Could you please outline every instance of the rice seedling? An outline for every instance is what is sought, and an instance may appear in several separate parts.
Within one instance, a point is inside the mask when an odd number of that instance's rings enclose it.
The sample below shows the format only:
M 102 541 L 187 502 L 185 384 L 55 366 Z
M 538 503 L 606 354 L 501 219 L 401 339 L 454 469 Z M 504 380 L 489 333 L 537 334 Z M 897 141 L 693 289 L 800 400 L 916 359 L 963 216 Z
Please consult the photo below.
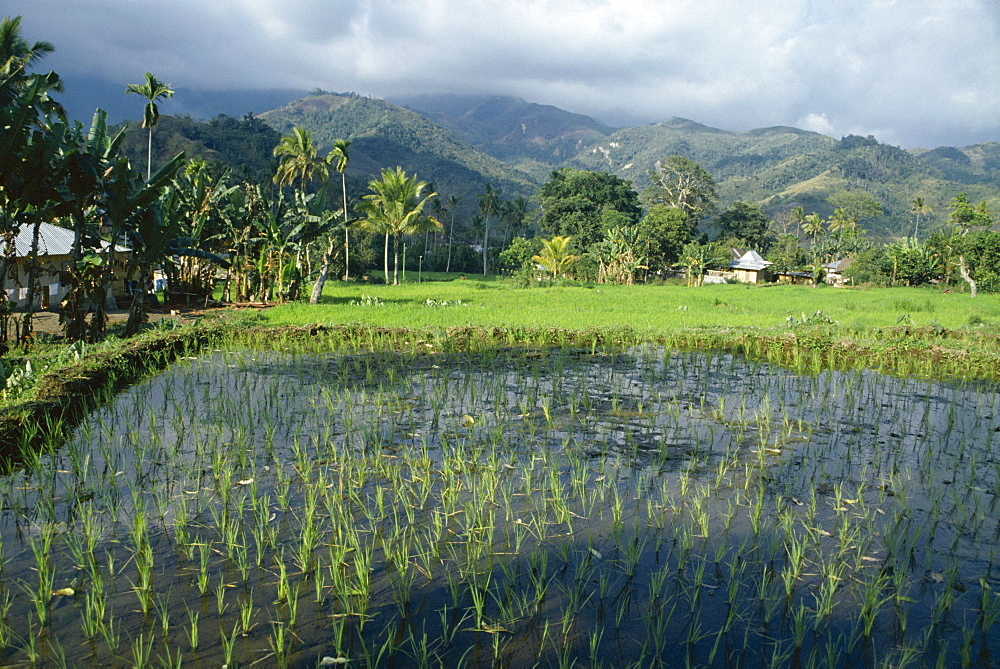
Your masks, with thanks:
M 787 661 L 880 664 L 917 656 L 928 663 L 1000 652 L 997 631 L 995 491 L 1000 469 L 991 463 L 1000 404 L 993 386 L 894 379 L 867 372 L 792 373 L 723 353 L 678 353 L 653 346 L 617 348 L 555 332 L 531 341 L 566 340 L 562 348 L 465 340 L 459 349 L 443 339 L 357 330 L 336 341 L 290 339 L 267 348 L 229 349 L 181 362 L 94 413 L 64 446 L 47 450 L 1 481 L 0 539 L 6 562 L 0 572 L 1 592 L 32 593 L 30 598 L 9 597 L 7 658 L 17 662 L 48 647 L 27 642 L 28 617 L 62 647 L 67 663 L 118 653 L 123 629 L 131 652 L 150 659 L 154 636 L 168 649 L 188 645 L 204 664 L 292 663 L 295 651 L 333 638 L 331 657 L 366 662 L 582 664 L 598 657 L 609 667 L 667 661 L 680 643 L 689 662 L 717 666 L 736 656 L 754 667 Z M 78 572 L 86 582 L 76 608 L 52 598 L 56 581 Z M 206 615 L 219 620 L 219 642 L 198 636 Z M 107 609 L 130 591 L 141 598 L 122 612 Z M 90 640 L 82 647 L 67 642 L 74 628 Z M 155 659 L 175 667 L 181 654 L 169 651 Z M 304 595 L 316 604 L 316 613 L 298 608 Z M 929 629 L 944 643 L 925 642 Z

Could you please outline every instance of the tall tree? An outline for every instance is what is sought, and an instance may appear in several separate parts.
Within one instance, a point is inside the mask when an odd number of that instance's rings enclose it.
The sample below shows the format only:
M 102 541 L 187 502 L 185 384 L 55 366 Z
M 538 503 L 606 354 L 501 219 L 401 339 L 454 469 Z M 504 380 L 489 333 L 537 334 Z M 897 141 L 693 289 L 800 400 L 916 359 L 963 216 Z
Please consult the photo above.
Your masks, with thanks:
M 819 214 L 814 212 L 804 217 L 801 225 L 802 231 L 810 237 L 814 245 L 820 236 L 825 233 L 826 229 L 823 221 Z
M 692 221 L 692 227 L 696 227 L 697 223 L 713 211 L 717 197 L 715 182 L 711 174 L 695 161 L 680 155 L 672 155 L 664 161 L 658 161 L 649 173 L 651 184 L 643 193 L 643 200 L 647 207 L 656 203 L 681 209 Z
M 418 181 L 416 176 L 408 176 L 400 166 L 393 169 L 382 169 L 380 178 L 371 181 L 368 186 L 372 192 L 364 197 L 357 207 L 363 215 L 362 225 L 378 233 L 386 235 L 386 247 L 391 236 L 394 241 L 393 285 L 398 285 L 399 243 L 402 236 L 422 232 L 429 227 L 440 227 L 440 223 L 424 214 L 423 210 L 427 203 L 437 193 L 427 193 L 427 183 Z M 386 250 L 386 275 L 388 276 L 388 254 Z
M 542 213 L 540 221 L 541 228 L 548 233 L 572 237 L 577 248 L 585 251 L 591 244 L 603 239 L 605 231 L 611 227 L 634 226 L 641 217 L 642 211 L 638 197 L 630 182 L 608 173 L 564 168 L 552 172 L 548 181 L 539 190 Z
M 152 132 L 159 119 L 159 108 L 157 102 L 172 97 L 174 92 L 167 83 L 160 82 L 152 73 L 146 72 L 144 84 L 131 84 L 127 86 L 126 93 L 131 93 L 139 95 L 145 98 L 147 102 L 144 108 L 142 127 L 148 129 L 148 143 L 147 180 L 151 178 L 152 146 Z
M 719 216 L 720 238 L 730 237 L 742 240 L 752 248 L 763 252 L 768 241 L 768 220 L 762 209 L 757 205 L 752 203 L 736 201 Z
M 343 277 L 345 281 L 349 279 L 349 229 L 351 222 L 348 213 L 348 202 L 345 171 L 349 160 L 348 148 L 351 142 L 347 140 L 335 140 L 333 148 L 326 158 L 326 163 L 333 166 L 341 175 L 342 181 L 344 245 L 344 257 L 345 269 Z M 310 298 L 310 304 L 317 304 L 320 298 L 328 276 L 336 242 L 334 236 L 331 235 L 328 247 L 323 257 L 319 274 L 313 288 Z
M 488 267 L 489 223 L 491 217 L 501 213 L 503 205 L 500 193 L 493 188 L 491 184 L 486 184 L 485 190 L 479 197 L 479 208 L 484 220 L 483 251 L 483 270 L 484 278 L 488 273 Z
M 457 208 L 460 201 L 460 197 L 451 194 L 448 198 L 448 208 L 450 215 L 450 222 L 448 244 L 449 245 L 446 264 L 446 273 L 451 271 L 452 248 L 454 236 L 455 218 L 456 218 Z
M 349 232 L 348 199 L 346 187 L 346 176 L 345 171 L 350 159 L 348 149 L 351 143 L 351 140 L 336 139 L 333 148 L 326 158 L 330 162 L 341 176 L 342 184 L 344 233 L 345 268 L 344 279 L 345 281 L 349 279 Z
M 913 199 L 911 213 L 915 213 L 915 224 L 913 236 L 914 240 L 918 238 L 918 234 L 921 216 L 930 212 L 931 208 L 925 204 L 924 197 L 918 196 Z

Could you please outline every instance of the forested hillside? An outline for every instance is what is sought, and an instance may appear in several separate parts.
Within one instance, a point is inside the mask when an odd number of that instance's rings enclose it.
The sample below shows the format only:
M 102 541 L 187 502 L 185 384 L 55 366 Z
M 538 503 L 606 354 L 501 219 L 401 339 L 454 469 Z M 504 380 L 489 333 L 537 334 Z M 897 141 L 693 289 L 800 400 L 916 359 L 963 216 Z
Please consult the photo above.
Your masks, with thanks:
M 263 114 L 259 117 L 282 134 L 290 132 L 293 127 L 302 127 L 312 132 L 316 142 L 325 151 L 337 139 L 351 140 L 351 160 L 348 171 L 356 175 L 365 172 L 375 176 L 379 167 L 400 166 L 424 180 L 431 182 L 439 193 L 458 196 L 471 203 L 488 183 L 508 195 L 531 196 L 537 185 L 531 177 L 458 139 L 454 134 L 414 112 L 378 99 L 349 94 L 333 94 L 320 92 L 295 101 L 284 107 Z
M 840 191 L 865 191 L 878 199 L 884 213 L 865 224 L 872 238 L 886 240 L 913 234 L 912 202 L 919 197 L 926 203 L 923 232 L 943 226 L 951 199 L 964 191 L 972 202 L 986 201 L 994 210 L 1000 208 L 1000 143 L 992 142 L 962 148 L 944 147 L 906 151 L 868 137 L 850 136 L 840 139 L 789 127 L 770 127 L 740 133 L 709 127 L 687 119 L 673 118 L 655 124 L 614 130 L 589 117 L 511 97 L 421 96 L 399 100 L 413 108 L 407 109 L 376 98 L 317 92 L 259 116 L 236 119 L 223 116 L 201 123 L 186 117 L 164 116 L 154 135 L 154 159 L 161 163 L 179 151 L 232 166 L 238 176 L 257 181 L 267 180 L 275 165 L 271 152 L 280 137 L 299 125 L 311 131 L 323 154 L 337 138 L 352 140 L 348 173 L 359 187 L 382 168 L 399 165 L 433 184 L 438 193 L 460 197 L 467 215 L 488 183 L 508 197 L 532 197 L 554 170 L 565 167 L 609 172 L 630 181 L 639 192 L 649 184 L 648 171 L 670 155 L 683 155 L 704 167 L 716 180 L 720 209 L 736 201 L 758 202 L 771 217 L 798 206 L 827 218 L 833 211 L 827 197 Z M 129 130 L 126 150 L 137 162 L 145 150 L 145 134 L 135 122 Z
M 204 160 L 209 163 L 217 163 L 231 169 L 236 179 L 259 183 L 269 181 L 273 175 L 277 162 L 271 153 L 281 137 L 272 127 L 256 117 L 248 115 L 241 119 L 220 115 L 207 121 L 197 121 L 185 116 L 172 116 L 162 115 L 152 136 L 153 164 L 161 165 L 183 150 L 188 158 Z M 126 133 L 122 149 L 134 164 L 139 165 L 146 163 L 147 143 L 147 131 L 136 121 L 119 125 L 115 130 L 125 129 Z
M 912 202 L 919 196 L 927 203 L 926 230 L 944 225 L 949 201 L 962 191 L 973 201 L 985 201 L 995 209 L 1000 207 L 1000 143 L 994 142 L 960 148 L 949 147 L 908 151 L 878 142 L 874 137 L 850 136 L 839 140 L 821 134 L 790 127 L 771 127 L 742 132 L 725 131 L 682 118 L 673 118 L 654 124 L 611 131 L 593 119 L 544 105 L 535 105 L 512 98 L 428 96 L 402 100 L 429 118 L 443 124 L 487 153 L 513 162 L 542 181 L 550 171 L 565 166 L 609 172 L 631 181 L 638 191 L 649 185 L 648 170 L 670 155 L 682 155 L 702 165 L 716 179 L 721 208 L 737 200 L 759 202 L 770 215 L 799 206 L 827 217 L 833 209 L 826 199 L 833 193 L 846 190 L 871 192 L 882 204 L 883 214 L 867 223 L 874 238 L 888 239 L 912 234 Z
M 566 111 L 553 106 L 527 102 L 519 98 L 508 96 L 481 97 L 477 96 L 429 95 L 398 99 L 394 102 L 415 110 L 475 147 L 528 173 L 540 180 L 546 179 L 551 171 L 576 155 L 585 147 L 600 141 L 612 133 L 612 129 L 590 117 Z

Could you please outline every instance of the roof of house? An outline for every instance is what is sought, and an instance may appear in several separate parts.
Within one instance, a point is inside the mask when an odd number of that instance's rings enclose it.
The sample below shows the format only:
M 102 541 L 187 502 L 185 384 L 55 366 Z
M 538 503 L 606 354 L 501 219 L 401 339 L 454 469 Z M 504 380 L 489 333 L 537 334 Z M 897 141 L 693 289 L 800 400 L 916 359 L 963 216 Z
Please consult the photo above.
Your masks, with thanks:
M 44 222 L 40 224 L 39 232 L 38 255 L 69 255 L 71 250 L 74 237 L 73 231 Z M 33 233 L 33 225 L 21 226 L 15 241 L 15 257 L 27 257 L 31 252 Z
M 854 258 L 846 258 L 844 259 L 839 259 L 829 263 L 824 264 L 823 268 L 830 272 L 841 272 L 854 262 Z
M 70 255 L 75 233 L 71 230 L 43 222 L 39 228 L 38 256 L 53 256 Z M 15 241 L 15 257 L 28 257 L 31 252 L 33 233 L 33 226 L 23 226 L 19 231 Z M 117 245 L 116 251 L 128 251 L 127 247 Z M 107 248 L 108 242 L 102 242 L 102 248 Z
M 774 263 L 766 260 L 755 251 L 750 250 L 745 253 L 737 260 L 733 261 L 729 266 L 734 269 L 753 270 L 763 270 Z

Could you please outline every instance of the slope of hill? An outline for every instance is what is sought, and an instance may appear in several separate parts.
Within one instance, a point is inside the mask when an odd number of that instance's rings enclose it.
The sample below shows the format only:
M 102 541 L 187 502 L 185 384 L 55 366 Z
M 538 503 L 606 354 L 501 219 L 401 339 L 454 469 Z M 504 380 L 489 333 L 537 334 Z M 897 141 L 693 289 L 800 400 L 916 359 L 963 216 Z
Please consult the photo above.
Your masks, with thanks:
M 996 211 L 1000 210 L 1000 143 L 992 142 L 960 148 L 948 147 L 905 151 L 868 137 L 850 136 L 838 140 L 817 133 L 781 126 L 734 133 L 677 117 L 649 125 L 613 130 L 590 117 L 509 97 L 420 96 L 403 100 L 420 113 L 375 98 L 317 92 L 264 114 L 239 120 L 221 116 L 202 124 L 185 117 L 164 117 L 154 134 L 154 160 L 163 160 L 182 148 L 190 154 L 218 160 L 260 180 L 274 170 L 270 152 L 279 137 L 298 125 L 309 129 L 323 152 L 337 139 L 352 139 L 348 171 L 358 191 L 380 168 L 398 165 L 432 183 L 439 194 L 462 197 L 460 217 L 470 217 L 487 182 L 509 197 L 531 197 L 554 169 L 565 166 L 609 172 L 632 181 L 639 192 L 648 184 L 648 171 L 660 160 L 679 153 L 705 166 L 717 181 L 721 208 L 737 200 L 760 202 L 771 215 L 799 206 L 828 217 L 832 212 L 826 198 L 840 190 L 865 190 L 880 200 L 885 214 L 865 224 L 875 238 L 890 239 L 913 233 L 913 199 L 920 196 L 930 208 L 920 227 L 925 232 L 946 223 L 951 198 L 964 191 L 973 202 L 985 201 Z M 128 142 L 137 164 L 144 163 L 144 133 L 134 124 Z
M 517 97 L 505 96 L 484 97 L 480 96 L 426 95 L 398 99 L 394 102 L 416 111 L 430 120 L 450 130 L 458 137 L 486 153 L 505 161 L 541 179 L 545 179 L 551 170 L 577 153 L 585 146 L 599 141 L 612 133 L 612 129 L 590 117 L 574 113 L 552 106 L 527 102 Z
M 391 104 L 383 100 L 350 94 L 317 93 L 294 101 L 284 107 L 261 114 L 259 118 L 272 126 L 280 134 L 287 134 L 294 127 L 303 127 L 311 131 L 322 153 L 337 139 L 351 139 L 349 172 L 359 176 L 363 173 L 375 177 L 379 168 L 399 165 L 422 180 L 431 182 L 441 195 L 458 195 L 468 203 L 472 203 L 488 182 L 508 196 L 532 195 L 537 185 L 532 178 L 498 159 L 476 149 L 447 130 L 416 113 Z
M 196 121 L 186 116 L 164 116 L 160 117 L 153 133 L 153 165 L 161 165 L 183 150 L 189 159 L 199 158 L 211 163 L 216 162 L 231 169 L 236 178 L 253 182 L 266 182 L 273 176 L 276 163 L 271 153 L 281 137 L 268 125 L 250 114 L 240 119 L 222 115 L 206 121 Z M 147 131 L 141 128 L 140 121 L 122 123 L 111 130 L 125 129 L 123 148 L 133 165 L 145 172 L 147 157 Z

